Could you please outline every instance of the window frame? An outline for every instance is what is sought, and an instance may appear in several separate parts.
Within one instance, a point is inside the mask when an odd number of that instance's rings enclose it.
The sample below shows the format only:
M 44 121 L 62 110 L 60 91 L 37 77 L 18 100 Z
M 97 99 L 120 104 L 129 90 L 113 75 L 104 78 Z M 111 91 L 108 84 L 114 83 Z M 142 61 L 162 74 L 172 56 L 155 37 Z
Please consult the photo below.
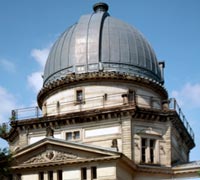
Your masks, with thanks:
M 82 167 L 81 170 L 81 180 L 87 180 L 87 167 Z
M 91 169 L 91 179 L 93 180 L 97 179 L 97 167 L 96 166 L 92 166 Z
M 158 162 L 159 157 L 158 148 L 159 139 L 153 136 L 141 136 L 140 143 L 141 150 L 140 151 L 140 162 L 143 164 L 160 164 Z M 144 146 L 143 141 L 145 140 L 146 142 L 144 143 L 146 143 Z M 151 142 L 153 143 L 151 148 Z M 146 152 L 143 152 L 144 151 Z
M 74 102 L 75 105 L 85 104 L 85 89 L 83 88 L 76 88 L 74 94 L 74 100 L 75 104 Z M 81 99 L 79 99 L 79 94 L 81 91 Z
M 57 170 L 57 180 L 63 180 L 63 171 L 61 170 Z
M 80 141 L 82 138 L 82 131 L 79 129 L 74 129 L 76 130 L 66 131 L 64 133 L 64 137 L 66 141 Z M 71 134 L 71 139 L 67 139 L 67 134 Z M 77 139 L 76 133 L 78 133 L 78 137 Z
M 48 170 L 48 180 L 53 180 L 53 177 L 54 173 L 51 169 L 49 172 Z
M 38 179 L 40 180 L 44 180 L 44 172 L 42 171 L 40 171 L 38 175 L 40 177 Z

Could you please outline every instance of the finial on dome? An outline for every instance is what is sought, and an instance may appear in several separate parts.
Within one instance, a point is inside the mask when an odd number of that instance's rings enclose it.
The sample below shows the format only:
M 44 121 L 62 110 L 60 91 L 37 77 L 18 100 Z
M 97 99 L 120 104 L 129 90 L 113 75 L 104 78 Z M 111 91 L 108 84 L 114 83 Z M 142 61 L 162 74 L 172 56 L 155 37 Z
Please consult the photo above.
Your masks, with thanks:
M 94 12 L 107 12 L 109 8 L 109 7 L 106 3 L 100 2 L 95 4 L 94 3 L 93 8 Z

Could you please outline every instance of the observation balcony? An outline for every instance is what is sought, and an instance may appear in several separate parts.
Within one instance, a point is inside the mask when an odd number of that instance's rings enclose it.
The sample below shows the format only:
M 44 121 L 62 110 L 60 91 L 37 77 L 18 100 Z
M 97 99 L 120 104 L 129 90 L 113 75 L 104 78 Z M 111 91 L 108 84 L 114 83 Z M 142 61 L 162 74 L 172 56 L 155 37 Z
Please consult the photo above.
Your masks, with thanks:
M 99 96 L 72 101 L 58 102 L 50 104 L 43 106 L 42 111 L 37 107 L 32 107 L 17 109 L 12 110 L 10 121 L 17 121 L 29 119 L 34 118 L 39 118 L 45 116 L 60 115 L 69 113 L 73 113 L 90 110 L 101 109 L 130 106 L 134 107 L 135 106 L 150 109 L 164 110 L 165 109 L 176 112 L 184 126 L 187 130 L 192 139 L 194 140 L 194 133 L 177 102 L 175 98 L 171 98 L 165 102 L 160 99 L 156 97 L 148 96 L 140 94 L 133 93 L 129 93 L 121 94 L 123 93 L 109 94 L 104 94 L 103 96 Z

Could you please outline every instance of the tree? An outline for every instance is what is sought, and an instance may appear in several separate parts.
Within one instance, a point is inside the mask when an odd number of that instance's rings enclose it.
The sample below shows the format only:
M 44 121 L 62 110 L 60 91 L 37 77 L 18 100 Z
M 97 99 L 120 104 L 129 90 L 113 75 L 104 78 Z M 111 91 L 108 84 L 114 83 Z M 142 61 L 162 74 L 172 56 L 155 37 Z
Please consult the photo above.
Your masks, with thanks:
M 10 172 L 10 168 L 12 160 L 12 155 L 8 149 L 6 148 L 2 148 L 4 149 L 0 149 L 0 179 L 2 179 L 9 176 Z
M 4 139 L 5 139 L 7 135 L 9 130 L 8 129 L 8 124 L 4 123 L 2 124 L 0 124 L 0 137 Z
M 12 159 L 12 155 L 8 149 L 9 148 L 5 148 L 1 149 L 0 147 L 0 179 L 4 179 L 4 178 L 9 176 L 10 172 L 10 170 Z M 6 139 L 7 136 L 9 131 L 8 125 L 5 123 L 4 123 L 0 125 L 0 138 Z

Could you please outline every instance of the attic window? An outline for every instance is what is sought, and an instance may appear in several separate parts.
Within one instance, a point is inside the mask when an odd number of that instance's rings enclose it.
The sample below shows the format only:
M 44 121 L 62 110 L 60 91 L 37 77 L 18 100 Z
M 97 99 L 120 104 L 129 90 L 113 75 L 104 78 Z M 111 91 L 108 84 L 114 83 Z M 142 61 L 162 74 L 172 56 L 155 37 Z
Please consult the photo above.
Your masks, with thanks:
M 70 132 L 66 132 L 66 140 L 68 141 L 79 140 L 80 138 L 80 131 L 72 131 Z
M 66 135 L 66 140 L 69 140 L 67 141 L 72 140 L 72 132 L 67 132 Z
M 72 134 L 74 134 L 74 139 L 80 139 L 80 131 L 76 131 Z

